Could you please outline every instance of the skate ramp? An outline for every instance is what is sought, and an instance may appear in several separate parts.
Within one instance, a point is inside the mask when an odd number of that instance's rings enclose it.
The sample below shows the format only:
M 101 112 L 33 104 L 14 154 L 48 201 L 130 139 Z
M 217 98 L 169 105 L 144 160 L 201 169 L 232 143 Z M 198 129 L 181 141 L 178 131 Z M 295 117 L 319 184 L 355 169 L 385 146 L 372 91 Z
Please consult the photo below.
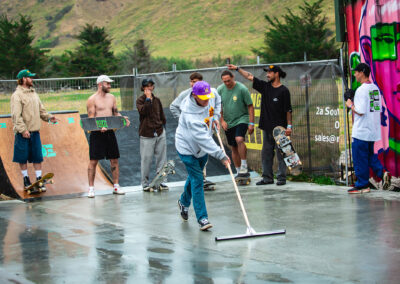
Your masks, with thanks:
M 139 129 L 139 114 L 137 110 L 132 110 L 130 111 L 121 111 L 123 115 L 128 116 L 131 123 L 131 126 L 116 131 L 116 135 L 120 152 L 119 166 L 120 170 L 120 177 L 119 184 L 122 186 L 135 186 L 141 184 L 141 165 L 140 152 Z M 164 113 L 166 117 L 167 160 L 175 160 L 175 165 L 176 175 L 168 175 L 168 182 L 173 182 L 186 180 L 187 176 L 187 172 L 185 167 L 178 155 L 175 146 L 175 132 L 178 125 L 178 121 L 172 115 L 169 108 L 164 108 Z M 224 167 L 220 161 L 210 156 L 207 166 L 207 176 L 216 176 L 229 174 L 228 170 Z M 111 175 L 110 164 L 106 159 L 98 162 L 109 177 Z M 155 165 L 155 161 L 153 158 L 153 163 L 150 172 L 150 181 L 154 178 L 156 172 Z M 88 115 L 81 115 L 82 119 Z M 226 149 L 229 156 L 230 150 Z
M 21 172 L 18 164 L 12 162 L 13 156 L 14 139 L 13 126 L 10 116 L 6 116 L 0 117 L 0 192 L 11 197 L 23 199 L 22 200 L 63 197 L 76 197 L 86 194 L 88 187 L 87 169 L 89 161 L 89 149 L 84 132 L 80 126 L 80 116 L 78 112 L 59 112 L 54 114 L 60 121 L 56 124 L 51 124 L 42 121 L 41 130 L 40 130 L 44 160 L 42 167 L 43 174 L 50 172 L 54 173 L 54 184 L 47 184 L 47 192 L 33 195 L 27 195 L 23 189 L 23 184 Z M 99 167 L 96 169 L 95 190 L 111 190 L 112 186 Z M 28 164 L 28 170 L 31 181 L 36 180 L 32 164 Z

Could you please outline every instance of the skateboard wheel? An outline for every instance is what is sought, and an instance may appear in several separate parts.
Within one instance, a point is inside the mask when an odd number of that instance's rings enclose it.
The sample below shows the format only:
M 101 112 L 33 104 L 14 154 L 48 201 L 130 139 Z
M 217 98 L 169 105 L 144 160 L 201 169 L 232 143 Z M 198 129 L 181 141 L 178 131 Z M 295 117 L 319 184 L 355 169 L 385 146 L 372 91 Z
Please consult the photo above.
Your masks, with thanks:
M 162 176 L 166 176 L 166 175 L 165 171 L 162 175 Z
M 172 174 L 175 174 L 177 172 L 174 170 L 173 169 Z
M 298 164 L 301 165 L 302 165 L 302 162 L 300 160 Z
M 40 187 L 42 187 L 43 186 L 43 182 L 41 182 L 37 185 Z
M 27 193 L 30 194 L 31 194 L 31 190 L 27 190 Z
M 152 188 L 150 188 L 149 191 L 152 192 L 155 190 Z
M 288 167 L 289 171 L 293 170 L 292 169 L 292 167 Z

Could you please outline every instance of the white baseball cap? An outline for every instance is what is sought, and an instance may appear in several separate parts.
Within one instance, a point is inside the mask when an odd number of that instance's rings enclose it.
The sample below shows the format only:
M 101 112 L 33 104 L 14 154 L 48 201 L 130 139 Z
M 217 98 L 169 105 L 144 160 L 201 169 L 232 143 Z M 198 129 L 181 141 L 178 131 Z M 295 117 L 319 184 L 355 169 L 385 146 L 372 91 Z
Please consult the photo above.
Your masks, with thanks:
M 97 84 L 101 83 L 102 82 L 113 82 L 115 81 L 111 79 L 106 75 L 100 75 L 97 79 Z

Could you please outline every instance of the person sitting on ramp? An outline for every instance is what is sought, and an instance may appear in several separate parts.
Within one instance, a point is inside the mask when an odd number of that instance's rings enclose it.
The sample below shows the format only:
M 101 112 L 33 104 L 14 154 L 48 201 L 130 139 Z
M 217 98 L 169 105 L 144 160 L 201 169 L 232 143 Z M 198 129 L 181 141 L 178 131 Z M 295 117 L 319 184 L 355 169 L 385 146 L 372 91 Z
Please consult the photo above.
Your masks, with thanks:
M 191 95 L 185 98 L 181 105 L 182 112 L 179 121 L 175 136 L 175 145 L 179 156 L 187 169 L 188 175 L 184 188 L 184 191 L 178 201 L 181 216 L 184 221 L 188 221 L 188 210 L 193 197 L 193 205 L 197 220 L 200 225 L 200 230 L 204 231 L 212 227 L 209 221 L 204 197 L 203 184 L 203 170 L 208 158 L 208 154 L 220 160 L 227 168 L 230 164 L 230 158 L 225 155 L 223 151 L 214 141 L 212 137 L 212 128 L 216 126 L 219 130 L 218 119 L 214 118 L 215 98 L 210 86 L 206 81 L 199 81 L 194 84 Z
M 23 176 L 24 188 L 29 187 L 31 184 L 28 173 L 27 166 L 27 162 L 33 163 L 37 180 L 41 180 L 42 172 L 41 163 L 43 162 L 42 147 L 39 130 L 41 125 L 40 120 L 46 121 L 50 121 L 54 123 L 59 120 L 52 115 L 47 113 L 42 103 L 33 86 L 33 82 L 32 77 L 37 75 L 25 69 L 19 72 L 17 76 L 18 81 L 18 85 L 15 92 L 12 94 L 10 102 L 11 108 L 11 115 L 14 127 L 13 128 L 15 134 L 14 147 L 14 153 L 13 162 L 19 163 L 20 168 Z

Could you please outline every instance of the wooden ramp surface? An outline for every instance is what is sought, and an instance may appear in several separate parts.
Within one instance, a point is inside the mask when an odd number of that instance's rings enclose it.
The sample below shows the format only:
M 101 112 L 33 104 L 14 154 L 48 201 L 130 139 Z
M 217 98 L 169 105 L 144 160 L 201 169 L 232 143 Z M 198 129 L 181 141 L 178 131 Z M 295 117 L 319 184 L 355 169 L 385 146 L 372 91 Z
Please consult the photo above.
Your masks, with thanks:
M 10 117 L 0 117 L 0 156 L 2 164 L 0 175 L 1 177 L 0 192 L 14 197 L 18 197 L 24 200 L 41 197 L 59 197 L 63 196 L 68 197 L 80 196 L 88 192 L 88 184 L 87 169 L 89 161 L 89 149 L 86 137 L 80 125 L 80 117 L 78 112 L 70 112 L 68 113 L 59 113 L 54 115 L 60 120 L 57 124 L 52 124 L 42 121 L 40 133 L 41 137 L 44 160 L 42 167 L 43 174 L 50 172 L 54 173 L 54 184 L 47 184 L 47 192 L 33 195 L 28 195 L 23 189 L 23 181 L 20 169 L 17 163 L 12 162 L 13 157 L 14 137 L 12 121 Z M 112 185 L 104 175 L 98 166 L 96 170 L 95 190 L 112 190 Z M 36 179 L 32 164 L 28 164 L 28 170 L 31 182 Z

